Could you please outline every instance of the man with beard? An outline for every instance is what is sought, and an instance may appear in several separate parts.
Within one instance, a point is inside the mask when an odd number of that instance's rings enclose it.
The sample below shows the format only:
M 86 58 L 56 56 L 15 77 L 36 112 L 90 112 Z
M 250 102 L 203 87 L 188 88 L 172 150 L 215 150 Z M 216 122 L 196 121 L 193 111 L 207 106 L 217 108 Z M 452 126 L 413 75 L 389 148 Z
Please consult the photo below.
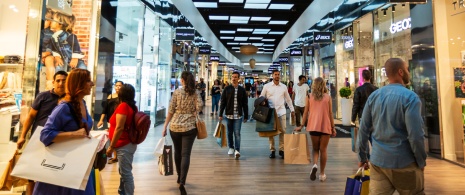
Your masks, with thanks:
M 37 127 L 38 126 L 44 126 L 48 118 L 51 114 L 53 110 L 58 104 L 59 99 L 65 95 L 65 84 L 66 78 L 68 74 L 64 71 L 57 71 L 53 77 L 53 89 L 38 94 L 33 103 L 26 119 L 24 123 L 21 135 L 17 142 L 17 148 L 20 149 L 23 147 L 27 133 L 32 125 L 32 129 L 31 136 Z M 34 182 L 30 180 L 26 190 L 26 194 L 32 194 Z
M 409 73 L 407 64 L 402 60 L 398 58 L 390 58 L 385 64 L 386 73 L 390 84 L 375 91 L 370 95 L 367 101 L 363 112 L 356 144 L 359 146 L 359 167 L 364 166 L 368 161 L 368 141 L 371 133 L 372 137 L 372 152 L 370 158 L 371 165 L 370 172 L 370 194 L 393 194 L 396 190 L 401 194 L 424 194 L 424 168 L 426 165 L 426 154 L 424 146 L 424 132 L 422 128 L 423 122 L 421 115 L 421 102 L 419 98 L 416 94 L 405 87 L 409 82 Z

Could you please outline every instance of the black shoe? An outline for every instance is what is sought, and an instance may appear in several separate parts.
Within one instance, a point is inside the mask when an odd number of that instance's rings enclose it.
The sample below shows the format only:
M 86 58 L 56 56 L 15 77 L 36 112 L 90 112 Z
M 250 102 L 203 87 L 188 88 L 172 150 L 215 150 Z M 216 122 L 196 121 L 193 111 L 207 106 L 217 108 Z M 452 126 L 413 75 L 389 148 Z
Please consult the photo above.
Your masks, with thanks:
M 284 158 L 284 151 L 279 151 L 279 155 L 283 158 Z
M 180 184 L 180 176 L 178 174 L 177 183 L 178 184 Z
M 202 110 L 200 113 L 199 111 L 199 115 L 203 115 L 203 114 Z
M 186 189 L 185 188 L 183 184 L 182 183 L 179 187 L 179 188 L 181 195 L 187 195 Z
M 270 155 L 269 154 L 269 158 L 275 158 L 275 151 L 272 151 Z

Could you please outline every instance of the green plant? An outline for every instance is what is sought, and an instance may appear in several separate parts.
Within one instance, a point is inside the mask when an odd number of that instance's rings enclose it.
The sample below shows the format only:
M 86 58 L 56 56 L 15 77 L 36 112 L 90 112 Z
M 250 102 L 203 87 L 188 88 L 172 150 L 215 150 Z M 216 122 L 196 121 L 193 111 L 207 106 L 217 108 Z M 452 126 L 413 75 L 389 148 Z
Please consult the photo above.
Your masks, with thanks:
M 339 93 L 342 98 L 346 98 L 348 99 L 351 94 L 352 93 L 350 88 L 348 87 L 342 87 L 339 91 Z

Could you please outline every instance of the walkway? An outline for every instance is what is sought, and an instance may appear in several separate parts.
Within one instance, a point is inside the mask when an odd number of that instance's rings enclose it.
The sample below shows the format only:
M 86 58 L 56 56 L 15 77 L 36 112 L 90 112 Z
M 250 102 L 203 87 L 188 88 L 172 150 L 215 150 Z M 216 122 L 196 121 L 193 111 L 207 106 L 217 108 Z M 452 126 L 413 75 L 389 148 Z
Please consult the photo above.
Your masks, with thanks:
M 328 194 L 343 194 L 347 177 L 355 172 L 357 168 L 357 155 L 351 151 L 351 138 L 334 138 L 330 140 L 328 151 L 328 160 L 326 173 L 328 178 L 325 182 L 309 180 L 310 165 L 285 165 L 283 158 L 269 159 L 268 139 L 259 137 L 255 131 L 255 122 L 248 122 L 242 125 L 241 158 L 237 160 L 227 154 L 227 148 L 220 148 L 216 143 L 216 138 L 211 136 L 218 121 L 209 115 L 211 108 L 207 107 L 206 115 L 202 115 L 206 121 L 209 134 L 207 139 L 195 141 L 191 160 L 191 164 L 186 183 L 187 194 L 198 195 L 246 195 L 257 194 L 270 195 L 323 193 Z M 161 176 L 158 172 L 157 160 L 153 154 L 155 146 L 161 137 L 162 125 L 153 128 L 144 143 L 138 146 L 133 165 L 136 189 L 135 193 L 139 195 L 151 195 L 155 194 L 168 195 L 179 194 L 176 174 L 171 176 Z M 465 168 L 434 158 L 428 158 L 425 176 L 426 194 L 465 194 Z M 109 164 L 102 172 L 106 192 L 110 195 L 116 195 L 119 182 L 119 176 L 116 164 Z M 288 125 L 287 132 L 291 132 L 292 127 Z

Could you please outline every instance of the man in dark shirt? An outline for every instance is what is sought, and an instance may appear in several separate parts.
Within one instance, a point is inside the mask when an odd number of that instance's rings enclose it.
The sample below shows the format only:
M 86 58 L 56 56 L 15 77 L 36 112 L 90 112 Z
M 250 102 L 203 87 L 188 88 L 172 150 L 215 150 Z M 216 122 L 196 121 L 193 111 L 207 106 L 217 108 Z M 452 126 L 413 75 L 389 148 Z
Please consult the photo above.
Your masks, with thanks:
M 378 89 L 377 87 L 372 84 L 371 85 L 370 79 L 371 81 L 371 72 L 368 70 L 364 70 L 362 71 L 362 75 L 364 82 L 364 84 L 358 87 L 355 91 L 353 103 L 352 116 L 351 120 L 354 124 L 358 114 L 358 118 L 361 119 L 363 110 L 366 102 L 371 93 Z
M 245 88 L 247 96 L 248 97 L 250 97 L 250 93 L 251 89 L 252 86 L 250 82 L 246 82 L 248 83 L 245 83 Z

